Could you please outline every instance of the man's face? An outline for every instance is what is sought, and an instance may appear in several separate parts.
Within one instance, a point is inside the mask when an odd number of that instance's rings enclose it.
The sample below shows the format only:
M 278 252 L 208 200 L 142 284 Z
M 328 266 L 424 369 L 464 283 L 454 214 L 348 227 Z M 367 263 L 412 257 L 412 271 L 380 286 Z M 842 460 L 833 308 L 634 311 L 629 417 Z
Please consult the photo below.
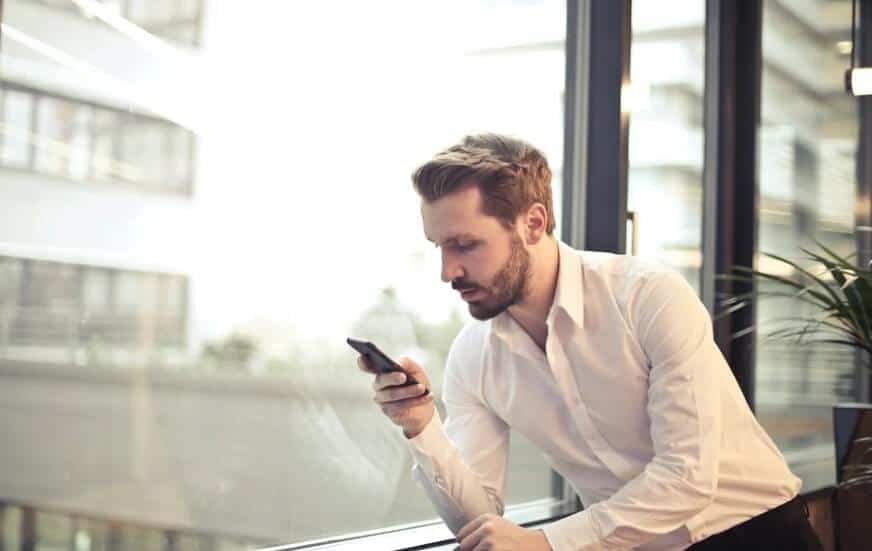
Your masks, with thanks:
M 497 218 L 483 214 L 481 207 L 481 193 L 476 186 L 467 186 L 432 203 L 422 202 L 422 214 L 425 236 L 442 250 L 442 280 L 451 284 L 468 304 L 471 315 L 480 320 L 490 319 L 523 300 L 530 274 L 530 257 L 517 231 L 507 229 Z

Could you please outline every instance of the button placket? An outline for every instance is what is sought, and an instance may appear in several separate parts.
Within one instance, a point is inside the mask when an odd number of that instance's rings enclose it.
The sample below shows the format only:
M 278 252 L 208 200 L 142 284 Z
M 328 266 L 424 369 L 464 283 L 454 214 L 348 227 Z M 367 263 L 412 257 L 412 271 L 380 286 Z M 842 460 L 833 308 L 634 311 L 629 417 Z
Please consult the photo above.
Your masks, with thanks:
M 554 359 L 550 362 L 565 402 L 570 411 L 573 420 L 578 431 L 588 444 L 590 448 L 603 464 L 616 476 L 620 478 L 628 478 L 633 469 L 631 465 L 614 450 L 601 433 L 592 418 L 583 399 L 574 374 L 567 357 L 559 343 L 554 346 Z M 551 356 L 551 350 L 546 342 L 546 348 Z
M 581 398 L 572 369 L 564 352 L 560 344 L 556 338 L 549 338 L 546 342 L 546 349 L 549 362 L 549 366 L 557 382 L 559 390 L 565 402 L 571 410 L 581 404 Z

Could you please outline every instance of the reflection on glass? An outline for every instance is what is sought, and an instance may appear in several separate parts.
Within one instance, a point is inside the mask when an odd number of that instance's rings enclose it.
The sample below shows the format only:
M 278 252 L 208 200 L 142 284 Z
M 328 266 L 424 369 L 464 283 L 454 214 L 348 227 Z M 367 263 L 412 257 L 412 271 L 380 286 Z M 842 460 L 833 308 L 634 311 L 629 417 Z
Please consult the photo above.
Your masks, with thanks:
M 635 246 L 637 255 L 663 262 L 680 271 L 698 291 L 701 265 L 703 136 L 702 123 L 704 67 L 704 31 L 705 1 L 685 0 L 667 3 L 648 0 L 635 0 L 633 4 L 631 60 L 632 93 L 629 97 L 631 110 L 629 137 L 628 208 L 634 214 Z
M 802 3 L 764 2 L 762 122 L 760 132 L 760 173 L 759 250 L 801 261 L 801 247 L 813 247 L 815 239 L 845 255 L 854 252 L 854 199 L 855 195 L 856 107 L 853 98 L 844 93 L 843 72 L 849 61 L 836 44 L 850 38 L 850 1 L 825 2 L 821 0 Z M 804 491 L 834 483 L 831 404 L 853 400 L 855 396 L 853 355 L 845 349 L 816 345 L 812 348 L 764 339 L 765 332 L 756 334 L 756 401 L 759 418 L 804 482 Z M 795 302 L 769 300 L 758 305 L 758 323 L 778 317 L 806 315 Z M 759 268 L 770 272 L 781 267 L 761 256 L 756 260 Z M 820 266 L 803 265 L 817 272 Z
M 410 175 L 416 165 L 469 132 L 492 131 L 518 135 L 545 151 L 559 185 L 562 161 L 565 7 L 559 0 L 495 4 L 452 0 L 414 5 L 393 1 L 343 4 L 341 18 L 332 3 L 221 2 L 221 8 L 201 10 L 200 2 L 124 2 L 124 15 L 157 30 L 166 17 L 202 16 L 210 39 L 200 52 L 149 52 L 120 34 L 98 31 L 73 10 L 55 10 L 30 0 L 4 2 L 11 24 L 96 67 L 137 92 L 132 99 L 115 87 L 65 75 L 54 62 L 3 44 L 3 57 L 21 72 L 3 74 L 28 102 L 40 102 L 38 162 L 25 174 L 0 166 L 0 198 L 21 213 L 2 227 L 14 242 L 0 256 L 20 268 L 0 346 L 0 402 L 14 414 L 0 416 L 0 433 L 19 453 L 0 455 L 0 504 L 18 523 L 7 544 L 21 537 L 20 526 L 33 526 L 40 540 L 59 547 L 147 547 L 157 540 L 168 547 L 234 549 L 241 545 L 294 542 L 435 519 L 433 508 L 412 480 L 410 457 L 402 437 L 371 401 L 370 380 L 357 370 L 345 336 L 371 337 L 391 356 L 412 355 L 425 366 L 439 395 L 445 354 L 468 315 L 450 288 L 439 280 L 439 254 L 424 238 Z M 556 497 L 548 464 L 528 441 L 513 437 L 505 498 L 510 508 Z M 87 172 L 74 152 L 84 148 L 82 106 L 89 107 Z M 47 174 L 84 179 L 76 185 L 40 185 Z M 183 127 L 164 106 L 166 97 L 193 121 Z M 35 89 L 28 66 L 52 76 Z M 52 18 L 52 33 L 41 32 L 38 15 Z

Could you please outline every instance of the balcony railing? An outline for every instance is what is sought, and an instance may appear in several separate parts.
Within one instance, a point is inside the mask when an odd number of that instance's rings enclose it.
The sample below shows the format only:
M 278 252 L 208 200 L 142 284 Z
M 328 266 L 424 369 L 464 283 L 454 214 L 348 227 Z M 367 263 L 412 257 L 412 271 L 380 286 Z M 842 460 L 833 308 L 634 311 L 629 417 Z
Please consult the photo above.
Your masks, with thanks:
M 14 307 L 0 310 L 0 351 L 11 346 L 45 346 L 62 347 L 113 346 L 164 347 L 177 348 L 185 345 L 185 320 L 183 316 L 161 314 L 147 311 L 122 313 L 90 312 L 82 308 L 73 307 L 47 308 Z
M 167 551 L 238 551 L 276 544 L 261 538 L 242 535 L 207 532 L 180 526 L 161 526 L 124 519 L 116 519 L 91 515 L 85 512 L 71 511 L 49 506 L 39 506 L 6 500 L 0 497 L 0 550 L 34 551 L 38 549 L 70 549 L 78 551 L 104 550 L 109 551 L 122 551 L 128 549 Z

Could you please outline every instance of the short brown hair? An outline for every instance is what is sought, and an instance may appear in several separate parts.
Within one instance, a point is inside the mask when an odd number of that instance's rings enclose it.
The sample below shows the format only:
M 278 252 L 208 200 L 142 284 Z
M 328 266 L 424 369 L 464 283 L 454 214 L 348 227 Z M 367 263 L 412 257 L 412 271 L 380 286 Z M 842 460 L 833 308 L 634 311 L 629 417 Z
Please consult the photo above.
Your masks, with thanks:
M 551 235 L 555 226 L 551 187 L 551 171 L 543 154 L 530 144 L 518 139 L 491 133 L 466 136 L 457 144 L 439 153 L 414 171 L 412 178 L 416 190 L 425 201 L 432 202 L 469 184 L 478 186 L 483 196 L 483 210 L 485 214 L 496 217 L 507 227 L 513 227 L 518 216 L 537 201 L 545 206 L 547 216 L 546 233 Z

